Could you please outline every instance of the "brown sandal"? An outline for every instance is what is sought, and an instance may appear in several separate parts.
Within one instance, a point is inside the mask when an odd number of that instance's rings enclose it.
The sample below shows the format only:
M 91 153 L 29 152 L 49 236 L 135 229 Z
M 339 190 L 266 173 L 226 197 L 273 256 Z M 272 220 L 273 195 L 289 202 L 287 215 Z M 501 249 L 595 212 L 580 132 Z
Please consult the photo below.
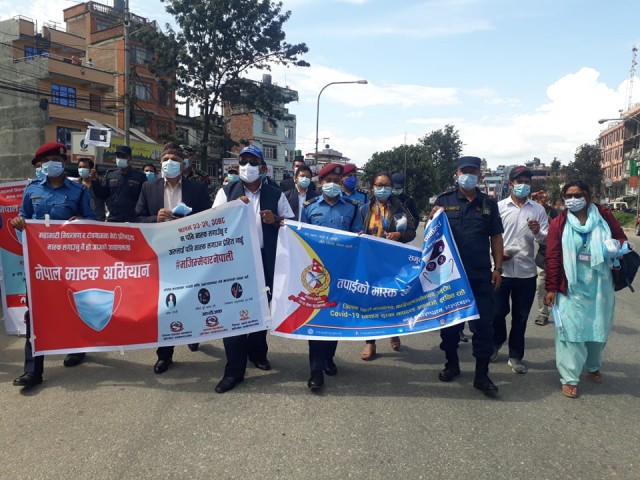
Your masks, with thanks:
M 365 361 L 372 361 L 376 354 L 376 344 L 365 344 L 363 351 L 361 354 L 361 359 Z
M 577 385 L 562 384 L 562 393 L 566 396 L 570 398 L 575 398 L 578 396 L 577 389 Z
M 391 337 L 390 340 L 391 347 L 394 351 L 398 351 L 400 349 L 401 345 L 400 337 L 396 336 L 395 337 Z

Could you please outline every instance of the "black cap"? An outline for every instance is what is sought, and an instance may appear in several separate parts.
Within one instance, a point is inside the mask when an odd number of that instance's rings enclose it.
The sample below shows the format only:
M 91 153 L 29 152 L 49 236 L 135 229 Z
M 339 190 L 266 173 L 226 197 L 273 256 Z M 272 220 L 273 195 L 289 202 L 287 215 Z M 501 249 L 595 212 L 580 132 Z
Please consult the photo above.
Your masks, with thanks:
M 122 145 L 123 146 L 117 146 L 115 150 L 116 155 L 117 154 L 120 154 L 126 156 L 131 156 L 132 152 L 132 150 L 130 147 Z
M 479 157 L 471 156 L 463 156 L 458 159 L 456 163 L 456 168 L 461 169 L 467 167 L 474 167 L 480 169 L 481 167 L 481 160 Z
M 521 176 L 526 176 L 530 178 L 532 178 L 533 174 L 532 171 L 528 168 L 524 166 L 519 166 L 512 168 L 510 172 L 509 173 L 509 180 L 512 181 Z
M 405 178 L 403 174 L 398 172 L 399 173 L 396 173 L 392 174 L 391 178 L 394 190 L 395 189 L 399 189 L 404 188 Z

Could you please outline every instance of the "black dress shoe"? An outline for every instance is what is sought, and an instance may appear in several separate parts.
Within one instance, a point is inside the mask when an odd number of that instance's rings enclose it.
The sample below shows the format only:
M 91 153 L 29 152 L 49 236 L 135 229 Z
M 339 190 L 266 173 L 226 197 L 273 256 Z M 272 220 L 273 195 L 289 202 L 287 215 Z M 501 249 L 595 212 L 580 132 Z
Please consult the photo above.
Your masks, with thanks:
M 267 371 L 271 369 L 271 366 L 269 361 L 266 358 L 262 360 L 253 361 L 254 364 L 256 368 Z
M 338 369 L 336 365 L 332 359 L 325 361 L 325 366 L 323 370 L 325 374 L 326 374 L 330 376 L 334 376 L 338 373 Z
M 498 387 L 492 382 L 488 376 L 484 376 L 486 377 L 478 378 L 474 379 L 473 387 L 481 391 L 486 394 L 494 394 L 498 392 Z
M 43 380 L 41 375 L 36 375 L 32 373 L 26 373 L 15 379 L 14 378 L 13 385 L 20 387 L 29 388 L 41 384 Z
M 307 383 L 308 388 L 313 391 L 317 391 L 323 388 L 324 382 L 324 376 L 322 371 L 312 371 L 309 379 Z
M 216 392 L 221 394 L 233 389 L 239 383 L 243 382 L 244 377 L 239 377 L 239 378 L 228 376 L 224 376 L 215 388 Z
M 192 344 L 188 344 L 188 347 L 190 351 L 194 352 L 198 351 L 199 347 L 199 343 L 196 343 Z
M 460 339 L 460 341 L 464 343 L 468 343 L 469 342 L 469 338 L 465 335 L 464 331 L 461 331 L 459 335 Z
M 160 359 L 155 363 L 154 368 L 154 373 L 157 374 L 161 374 L 167 371 L 172 364 L 172 359 L 165 359 L 167 360 Z
M 451 366 L 446 366 L 438 375 L 439 380 L 445 382 L 450 382 L 455 378 L 460 375 L 461 372 L 459 367 Z
M 66 367 L 73 367 L 78 365 L 84 361 L 86 354 L 84 353 L 71 353 L 66 356 L 62 364 Z

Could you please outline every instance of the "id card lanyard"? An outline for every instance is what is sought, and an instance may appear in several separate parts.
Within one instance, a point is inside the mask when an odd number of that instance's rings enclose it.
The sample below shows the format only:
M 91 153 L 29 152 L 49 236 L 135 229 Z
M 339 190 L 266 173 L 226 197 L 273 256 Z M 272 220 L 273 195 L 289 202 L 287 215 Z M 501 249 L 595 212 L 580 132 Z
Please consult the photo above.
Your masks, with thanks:
M 579 233 L 581 237 L 582 241 L 582 245 L 580 251 L 578 255 L 578 260 L 585 262 L 591 262 L 591 255 L 589 250 L 588 243 L 589 233 Z

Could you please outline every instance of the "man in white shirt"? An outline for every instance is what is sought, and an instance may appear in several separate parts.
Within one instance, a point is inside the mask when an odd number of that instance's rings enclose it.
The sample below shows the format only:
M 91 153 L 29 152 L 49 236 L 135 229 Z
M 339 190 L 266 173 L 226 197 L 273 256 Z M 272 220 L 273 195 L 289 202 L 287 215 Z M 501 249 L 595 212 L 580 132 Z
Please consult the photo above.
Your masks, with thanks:
M 512 169 L 509 175 L 510 196 L 499 202 L 498 206 L 504 229 L 503 239 L 504 247 L 504 258 L 501 284 L 495 295 L 494 336 L 494 353 L 491 358 L 492 362 L 497 359 L 500 348 L 507 339 L 506 317 L 511 310 L 511 327 L 508 338 L 509 354 L 508 364 L 515 373 L 522 374 L 527 373 L 527 367 L 522 361 L 524 356 L 526 323 L 535 297 L 537 269 L 534 259 L 534 241 L 545 245 L 548 229 L 548 218 L 543 206 L 529 199 L 532 173 L 527 167 L 520 166 Z
M 292 210 L 296 215 L 296 220 L 300 220 L 301 215 L 305 202 L 311 200 L 319 195 L 319 193 L 310 189 L 311 179 L 313 175 L 310 167 L 303 165 L 297 168 L 294 178 L 294 188 L 288 191 L 285 191 L 284 194 L 290 205 Z

